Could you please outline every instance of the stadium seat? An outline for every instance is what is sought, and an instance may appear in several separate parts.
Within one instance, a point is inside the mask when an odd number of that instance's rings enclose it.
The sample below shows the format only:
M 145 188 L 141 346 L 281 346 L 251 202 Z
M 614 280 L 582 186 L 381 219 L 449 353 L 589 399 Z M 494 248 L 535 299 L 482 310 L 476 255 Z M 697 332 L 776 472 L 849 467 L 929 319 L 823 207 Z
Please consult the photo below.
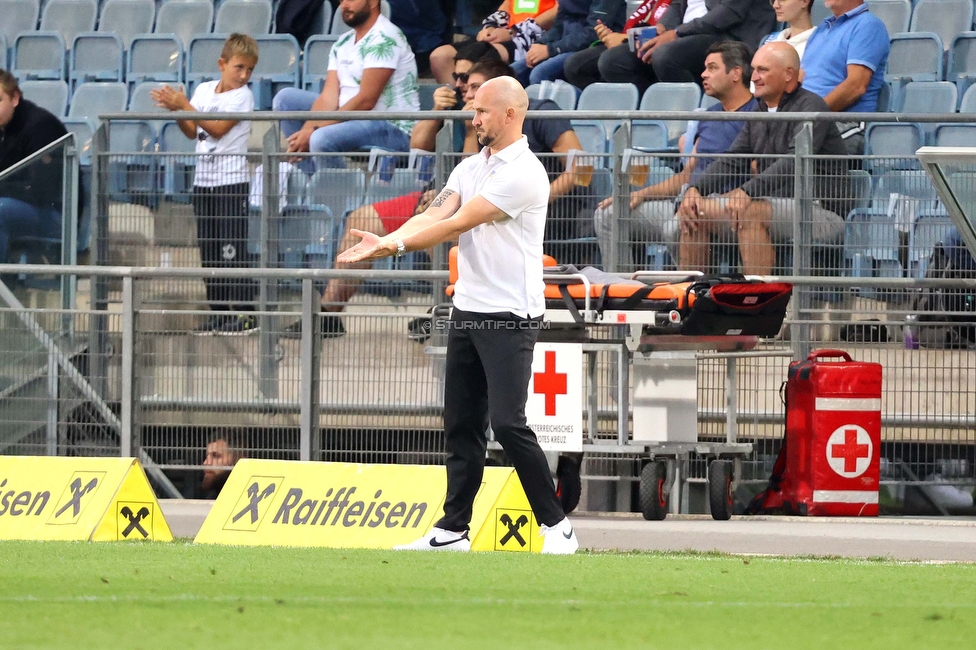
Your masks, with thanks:
M 943 43 L 935 33 L 911 33 L 909 34 L 899 34 L 891 38 L 891 47 L 884 78 L 891 88 L 891 98 L 888 109 L 893 112 L 900 112 L 904 96 L 904 86 L 913 81 L 941 81 L 943 77 Z
M 604 111 L 609 110 L 636 110 L 640 94 L 635 85 L 627 83 L 594 83 L 583 90 L 577 103 L 577 110 L 583 111 L 590 110 Z M 602 153 L 606 152 L 609 137 L 620 124 L 620 120 L 573 120 L 572 123 L 585 152 Z
M 62 120 L 68 132 L 75 135 L 75 143 L 79 153 L 80 164 L 84 166 L 90 165 L 91 161 L 91 152 L 92 144 L 95 128 L 92 122 L 84 118 L 65 118 Z
M 703 93 L 700 101 L 698 107 L 706 110 L 712 106 L 721 102 L 717 98 Z
M 851 276 L 866 278 L 878 277 L 889 278 L 901 278 L 905 273 L 899 257 L 900 237 L 894 218 L 881 211 L 856 209 L 851 211 L 846 220 L 843 252 L 846 269 Z M 872 298 L 878 298 L 876 289 L 860 290 L 861 295 Z
M 327 74 L 330 51 L 337 39 L 335 35 L 330 34 L 326 35 L 314 35 L 307 40 L 304 48 L 302 81 L 304 89 L 313 92 L 320 92 Z
M 46 109 L 59 118 L 64 118 L 67 112 L 69 90 L 67 83 L 61 80 L 28 80 L 19 84 L 23 97 L 28 100 Z
M 960 101 L 967 90 L 976 80 L 976 32 L 968 31 L 956 36 L 951 45 L 945 79 L 957 85 Z
M 970 124 L 943 124 L 937 126 L 934 135 L 934 145 L 940 147 L 971 147 L 976 141 L 976 125 Z
M 0 64 L 3 70 L 9 70 L 8 60 L 9 50 L 7 45 L 6 36 L 0 32 Z
M 538 99 L 550 99 L 558 105 L 560 109 L 570 111 L 576 109 L 578 91 L 574 86 L 562 80 L 544 81 L 540 84 Z
M 871 0 L 869 7 L 869 11 L 884 22 L 889 35 L 893 36 L 900 33 L 908 31 L 912 12 L 912 4 L 907 0 Z
M 158 203 L 157 181 L 158 173 L 158 157 L 152 154 L 155 148 L 155 132 L 149 121 L 137 120 L 118 120 L 112 122 L 109 129 L 109 151 L 111 155 L 108 165 L 108 195 L 111 200 L 146 205 L 154 209 Z
M 933 32 L 939 36 L 944 46 L 948 48 L 957 34 L 969 30 L 973 23 L 973 0 L 918 0 L 915 4 L 910 25 L 910 32 Z
M 10 66 L 10 70 L 20 81 L 36 79 L 48 79 L 61 80 L 65 78 L 65 43 L 60 33 L 55 31 L 45 32 L 26 32 L 17 36 L 13 44 Z
M 0 0 L 0 15 L 3 19 L 0 23 L 0 35 L 4 36 L 7 47 L 11 47 L 18 33 L 29 31 L 34 31 L 37 27 L 39 15 L 39 0 Z
M 865 155 L 870 156 L 884 156 L 884 159 L 866 159 L 866 167 L 871 170 L 882 171 L 889 169 L 915 169 L 919 168 L 915 153 L 922 145 L 924 141 L 924 134 L 922 128 L 917 124 L 906 123 L 896 124 L 878 124 L 869 124 L 865 134 Z
M 287 87 L 299 88 L 300 82 L 300 61 L 301 51 L 295 37 L 289 34 L 277 34 L 256 36 L 260 55 L 251 79 L 251 85 L 255 99 L 256 110 L 267 110 L 271 108 L 273 96 L 281 89 Z
M 341 11 L 336 11 L 332 17 L 330 33 L 336 35 L 340 35 L 350 29 L 350 28 L 342 19 Z M 387 0 L 381 0 L 381 14 L 389 19 L 391 15 L 391 9 Z
M 194 35 L 210 33 L 214 17 L 214 3 L 208 0 L 168 0 L 158 8 L 154 33 L 161 34 L 175 34 L 182 42 L 184 49 L 188 49 Z
M 645 91 L 640 103 L 640 111 L 692 111 L 698 108 L 701 98 L 701 88 L 695 83 L 688 82 L 684 83 L 657 83 L 652 85 Z M 687 126 L 687 120 L 668 120 L 663 122 L 668 132 L 669 143 L 674 147 Z M 635 128 L 639 122 L 635 121 Z
M 418 91 L 420 106 L 420 110 L 432 110 L 434 105 L 433 95 L 437 88 L 438 88 L 444 84 L 425 82 L 418 84 Z
M 270 0 L 224 0 L 217 10 L 214 26 L 214 33 L 222 34 L 241 33 L 257 36 L 270 33 L 273 15 L 273 10 Z
M 69 106 L 68 117 L 77 118 L 85 118 L 97 124 L 99 114 L 111 112 L 115 113 L 125 111 L 128 100 L 126 84 L 118 82 L 87 82 L 79 85 L 74 91 Z
M 332 5 L 328 2 L 323 2 L 318 12 L 311 19 L 310 33 L 314 35 L 321 35 L 328 34 L 330 29 L 333 16 L 333 10 Z M 276 19 L 280 0 L 275 0 L 274 5 L 274 14 Z M 275 23 L 274 33 L 282 33 Z
M 98 9 L 97 3 L 93 0 L 48 0 L 43 9 L 40 27 L 41 31 L 58 31 L 67 45 L 73 43 L 75 36 L 80 33 L 95 31 Z
M 219 79 L 220 73 L 217 63 L 221 53 L 225 39 L 224 35 L 199 35 L 192 38 L 187 50 L 185 79 L 187 86 L 187 93 L 190 98 L 198 83 Z
M 111 82 L 124 80 L 124 47 L 120 38 L 114 34 L 91 32 L 77 35 L 69 53 L 69 82 L 73 92 L 81 83 L 93 81 Z
M 177 202 L 188 203 L 191 196 L 196 159 L 195 152 L 196 140 L 187 138 L 175 122 L 165 122 L 159 130 L 158 142 L 162 153 L 169 154 L 161 156 L 163 195 Z
M 927 113 L 942 114 L 955 112 L 957 101 L 957 89 L 954 83 L 944 81 L 930 82 L 922 82 L 914 81 L 905 85 L 902 111 L 907 114 L 920 113 Z M 934 137 L 936 123 L 925 123 L 921 125 L 927 141 Z
M 285 221 L 289 226 L 289 239 L 293 241 L 304 241 L 306 255 L 310 265 L 314 267 L 329 268 L 333 264 L 346 213 L 363 205 L 366 183 L 365 173 L 361 170 L 339 169 L 318 169 L 310 179 L 307 186 L 305 206 L 294 211 L 286 211 L 286 215 L 294 215 L 299 217 L 297 221 Z
M 937 209 L 920 211 L 913 223 L 909 236 L 909 251 L 908 255 L 909 269 L 909 275 L 914 278 L 923 278 L 927 270 L 929 258 L 934 249 L 936 244 L 942 242 L 954 227 L 952 220 L 945 211 L 944 207 L 940 205 Z
M 967 89 L 963 96 L 959 106 L 959 112 L 969 114 L 976 113 L 976 91 L 973 91 L 973 85 Z
M 106 0 L 102 6 L 99 20 L 98 31 L 115 33 L 122 41 L 124 47 L 128 52 L 132 39 L 137 35 L 151 32 L 155 20 L 156 6 L 154 0 Z
M 183 79 L 184 55 L 182 43 L 176 35 L 156 34 L 143 34 L 133 38 L 128 52 L 127 61 L 126 81 L 131 88 L 146 81 L 165 82 L 176 84 L 182 83 Z
M 824 2 L 814 1 L 811 6 L 811 18 L 812 24 L 815 28 L 819 26 L 822 21 L 827 18 L 832 16 L 831 11 L 826 7 Z
M 134 86 L 131 91 L 128 107 L 128 111 L 141 113 L 150 112 L 168 112 L 167 109 L 157 106 L 150 96 L 150 91 L 167 85 L 166 83 L 160 82 L 147 81 Z

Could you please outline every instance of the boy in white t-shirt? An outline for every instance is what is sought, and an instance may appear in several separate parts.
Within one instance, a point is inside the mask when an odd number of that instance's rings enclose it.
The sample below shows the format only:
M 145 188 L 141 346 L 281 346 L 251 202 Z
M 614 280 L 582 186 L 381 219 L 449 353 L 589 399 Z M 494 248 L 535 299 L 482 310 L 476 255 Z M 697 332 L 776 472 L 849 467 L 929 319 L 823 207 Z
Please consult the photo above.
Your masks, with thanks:
M 209 120 L 176 120 L 186 137 L 196 140 L 197 163 L 195 173 L 192 204 L 197 221 L 197 237 L 203 267 L 249 267 L 247 250 L 249 179 L 246 156 L 251 124 L 247 121 Z M 247 85 L 258 60 L 258 45 L 252 37 L 234 33 L 226 39 L 218 63 L 220 80 L 200 83 L 189 100 L 181 88 L 164 87 L 152 91 L 151 96 L 158 106 L 176 111 L 223 112 L 251 112 L 254 108 L 253 94 Z M 244 334 L 256 330 L 256 320 L 245 312 L 253 311 L 256 286 L 253 280 L 214 278 L 205 278 L 207 299 L 214 314 L 194 331 L 200 334 Z

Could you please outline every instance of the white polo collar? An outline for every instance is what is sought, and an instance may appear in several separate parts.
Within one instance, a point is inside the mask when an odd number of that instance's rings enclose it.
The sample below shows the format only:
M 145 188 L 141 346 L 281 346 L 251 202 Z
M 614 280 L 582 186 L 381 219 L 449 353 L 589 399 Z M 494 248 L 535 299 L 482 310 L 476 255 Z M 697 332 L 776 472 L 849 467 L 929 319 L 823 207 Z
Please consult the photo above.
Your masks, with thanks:
M 519 139 L 514 142 L 503 149 L 494 154 L 500 160 L 506 163 L 509 163 L 516 159 L 519 155 L 528 149 L 528 142 L 526 136 L 522 135 Z M 483 147 L 481 153 L 487 163 L 492 155 L 489 147 Z

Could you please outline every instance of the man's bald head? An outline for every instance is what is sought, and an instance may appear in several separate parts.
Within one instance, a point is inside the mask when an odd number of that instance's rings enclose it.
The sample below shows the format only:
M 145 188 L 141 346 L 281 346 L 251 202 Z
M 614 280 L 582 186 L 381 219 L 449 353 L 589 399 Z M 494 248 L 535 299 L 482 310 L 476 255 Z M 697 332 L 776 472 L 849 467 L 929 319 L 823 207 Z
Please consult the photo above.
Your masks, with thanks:
M 759 48 L 753 58 L 753 81 L 756 97 L 764 100 L 769 107 L 779 106 L 779 101 L 784 93 L 794 91 L 799 83 L 800 59 L 794 47 L 788 43 L 780 41 L 767 44 Z
M 489 147 L 494 151 L 502 149 L 521 137 L 523 124 L 528 107 L 528 96 L 517 80 L 511 77 L 504 76 L 491 79 L 482 84 L 476 93 L 472 103 L 476 114 L 473 122 L 480 145 Z

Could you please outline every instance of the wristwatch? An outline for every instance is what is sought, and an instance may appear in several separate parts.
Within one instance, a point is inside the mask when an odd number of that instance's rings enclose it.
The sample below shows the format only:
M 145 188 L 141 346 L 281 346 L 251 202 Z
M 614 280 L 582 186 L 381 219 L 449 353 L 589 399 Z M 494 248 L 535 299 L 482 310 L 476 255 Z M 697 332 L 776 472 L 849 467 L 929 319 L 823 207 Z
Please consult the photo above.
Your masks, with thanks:
M 395 239 L 394 242 L 396 246 L 396 251 L 394 256 L 398 258 L 404 255 L 406 251 L 404 243 L 401 239 Z

